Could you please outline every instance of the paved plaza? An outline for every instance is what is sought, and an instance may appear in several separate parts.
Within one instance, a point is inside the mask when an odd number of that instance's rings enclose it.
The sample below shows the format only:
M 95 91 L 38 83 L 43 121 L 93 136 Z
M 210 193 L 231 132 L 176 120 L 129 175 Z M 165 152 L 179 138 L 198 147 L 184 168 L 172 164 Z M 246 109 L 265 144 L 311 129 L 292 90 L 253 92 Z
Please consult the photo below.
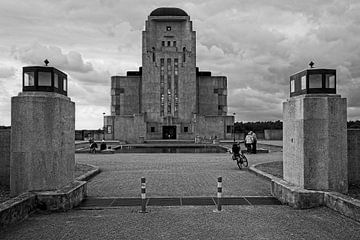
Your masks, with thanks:
M 63 213 L 35 213 L 28 219 L 19 224 L 0 231 L 0 239 L 154 239 L 357 239 L 360 235 L 360 224 L 325 207 L 305 210 L 296 210 L 286 206 L 269 206 L 265 205 L 251 206 L 223 206 L 223 212 L 213 212 L 215 206 L 149 206 L 146 214 L 138 213 L 140 207 L 128 207 L 108 208 L 93 210 L 82 210 L 76 209 Z M 147 193 L 149 197 L 216 196 L 216 183 L 218 175 L 223 177 L 223 196 L 270 196 L 270 183 L 258 177 L 246 170 L 240 171 L 231 159 L 229 154 L 122 154 L 104 155 L 76 154 L 76 162 L 98 165 L 103 171 L 88 183 L 88 196 L 93 197 L 140 197 L 140 177 L 145 176 L 147 180 Z M 281 160 L 282 152 L 275 152 L 268 154 L 247 155 L 251 164 Z

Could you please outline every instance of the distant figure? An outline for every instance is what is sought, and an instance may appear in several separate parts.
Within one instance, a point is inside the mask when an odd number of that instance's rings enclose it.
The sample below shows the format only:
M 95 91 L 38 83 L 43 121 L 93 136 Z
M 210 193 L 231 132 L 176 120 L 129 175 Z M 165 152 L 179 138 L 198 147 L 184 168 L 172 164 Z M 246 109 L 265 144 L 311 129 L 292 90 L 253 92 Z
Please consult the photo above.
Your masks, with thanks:
M 253 139 L 252 148 L 252 153 L 255 154 L 256 154 L 257 150 L 256 143 L 257 145 L 257 137 L 255 133 L 256 132 L 253 132 L 251 131 Z
M 90 153 L 94 153 L 95 155 L 97 146 L 96 142 L 92 142 L 92 144 L 90 146 Z
M 233 159 L 234 160 L 238 157 L 240 157 L 240 152 L 241 148 L 240 147 L 240 143 L 236 144 L 238 143 L 234 143 L 232 147 Z
M 107 147 L 105 142 L 104 139 L 103 139 L 100 146 L 100 151 L 105 150 L 106 150 Z
M 252 152 L 253 140 L 252 132 L 251 131 L 246 135 L 245 140 L 245 145 L 247 149 L 247 152 L 250 153 Z

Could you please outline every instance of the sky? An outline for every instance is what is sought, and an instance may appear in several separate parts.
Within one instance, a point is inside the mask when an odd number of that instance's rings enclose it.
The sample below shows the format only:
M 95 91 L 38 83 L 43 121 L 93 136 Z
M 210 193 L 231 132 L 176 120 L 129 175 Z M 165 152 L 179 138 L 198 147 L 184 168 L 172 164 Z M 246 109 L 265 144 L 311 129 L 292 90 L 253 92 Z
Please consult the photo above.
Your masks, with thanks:
M 141 35 L 146 20 L 151 11 L 159 7 L 177 7 L 187 11 L 197 35 L 197 66 L 203 71 L 212 71 L 213 75 L 228 76 L 228 115 L 236 114 L 236 121 L 270 121 L 282 119 L 282 103 L 289 98 L 289 76 L 308 67 L 310 61 L 315 62 L 315 67 L 337 69 L 337 93 L 346 98 L 348 105 L 348 120 L 360 120 L 360 1 L 356 0 L 229 0 L 157 1 L 139 0 L 31 0 L 0 0 L 0 125 L 11 126 L 11 97 L 15 96 L 22 90 L 21 81 L 22 67 L 30 65 L 44 65 L 43 61 L 48 58 L 50 65 L 67 73 L 69 81 L 68 95 L 76 105 L 76 129 L 102 129 L 103 113 L 110 114 L 110 77 L 114 75 L 123 75 L 130 70 L 137 70 L 141 64 Z

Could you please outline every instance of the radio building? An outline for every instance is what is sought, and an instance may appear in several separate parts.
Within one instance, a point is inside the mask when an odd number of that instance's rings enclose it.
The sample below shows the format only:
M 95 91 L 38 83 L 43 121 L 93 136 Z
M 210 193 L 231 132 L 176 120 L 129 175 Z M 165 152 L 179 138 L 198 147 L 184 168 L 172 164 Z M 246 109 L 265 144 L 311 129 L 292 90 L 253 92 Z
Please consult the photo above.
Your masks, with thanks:
M 234 116 L 227 116 L 227 78 L 223 76 L 212 76 L 211 72 L 200 71 L 196 66 L 196 33 L 193 29 L 192 22 L 189 15 L 180 8 L 158 8 L 151 12 L 145 24 L 145 29 L 142 33 L 142 67 L 137 71 L 128 71 L 126 76 L 111 76 L 111 115 L 104 117 L 105 139 L 123 140 L 133 144 L 149 140 L 174 139 L 181 140 L 193 140 L 197 137 L 205 138 L 232 139 L 233 133 Z

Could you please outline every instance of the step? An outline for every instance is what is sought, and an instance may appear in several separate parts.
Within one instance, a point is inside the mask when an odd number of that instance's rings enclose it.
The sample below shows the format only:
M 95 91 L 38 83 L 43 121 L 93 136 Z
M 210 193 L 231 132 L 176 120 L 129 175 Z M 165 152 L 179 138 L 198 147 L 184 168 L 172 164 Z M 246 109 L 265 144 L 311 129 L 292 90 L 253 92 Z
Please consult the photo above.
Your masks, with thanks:
M 146 199 L 147 203 L 145 204 L 148 206 L 205 206 L 216 205 L 217 201 L 218 201 L 216 197 L 152 197 Z M 134 206 L 141 206 L 141 198 L 118 198 L 114 197 L 110 198 L 96 197 L 89 197 L 83 201 L 78 208 L 81 209 L 111 208 L 115 207 Z M 224 205 L 282 205 L 281 202 L 272 196 L 242 196 L 238 197 L 225 197 L 221 198 L 221 204 Z

